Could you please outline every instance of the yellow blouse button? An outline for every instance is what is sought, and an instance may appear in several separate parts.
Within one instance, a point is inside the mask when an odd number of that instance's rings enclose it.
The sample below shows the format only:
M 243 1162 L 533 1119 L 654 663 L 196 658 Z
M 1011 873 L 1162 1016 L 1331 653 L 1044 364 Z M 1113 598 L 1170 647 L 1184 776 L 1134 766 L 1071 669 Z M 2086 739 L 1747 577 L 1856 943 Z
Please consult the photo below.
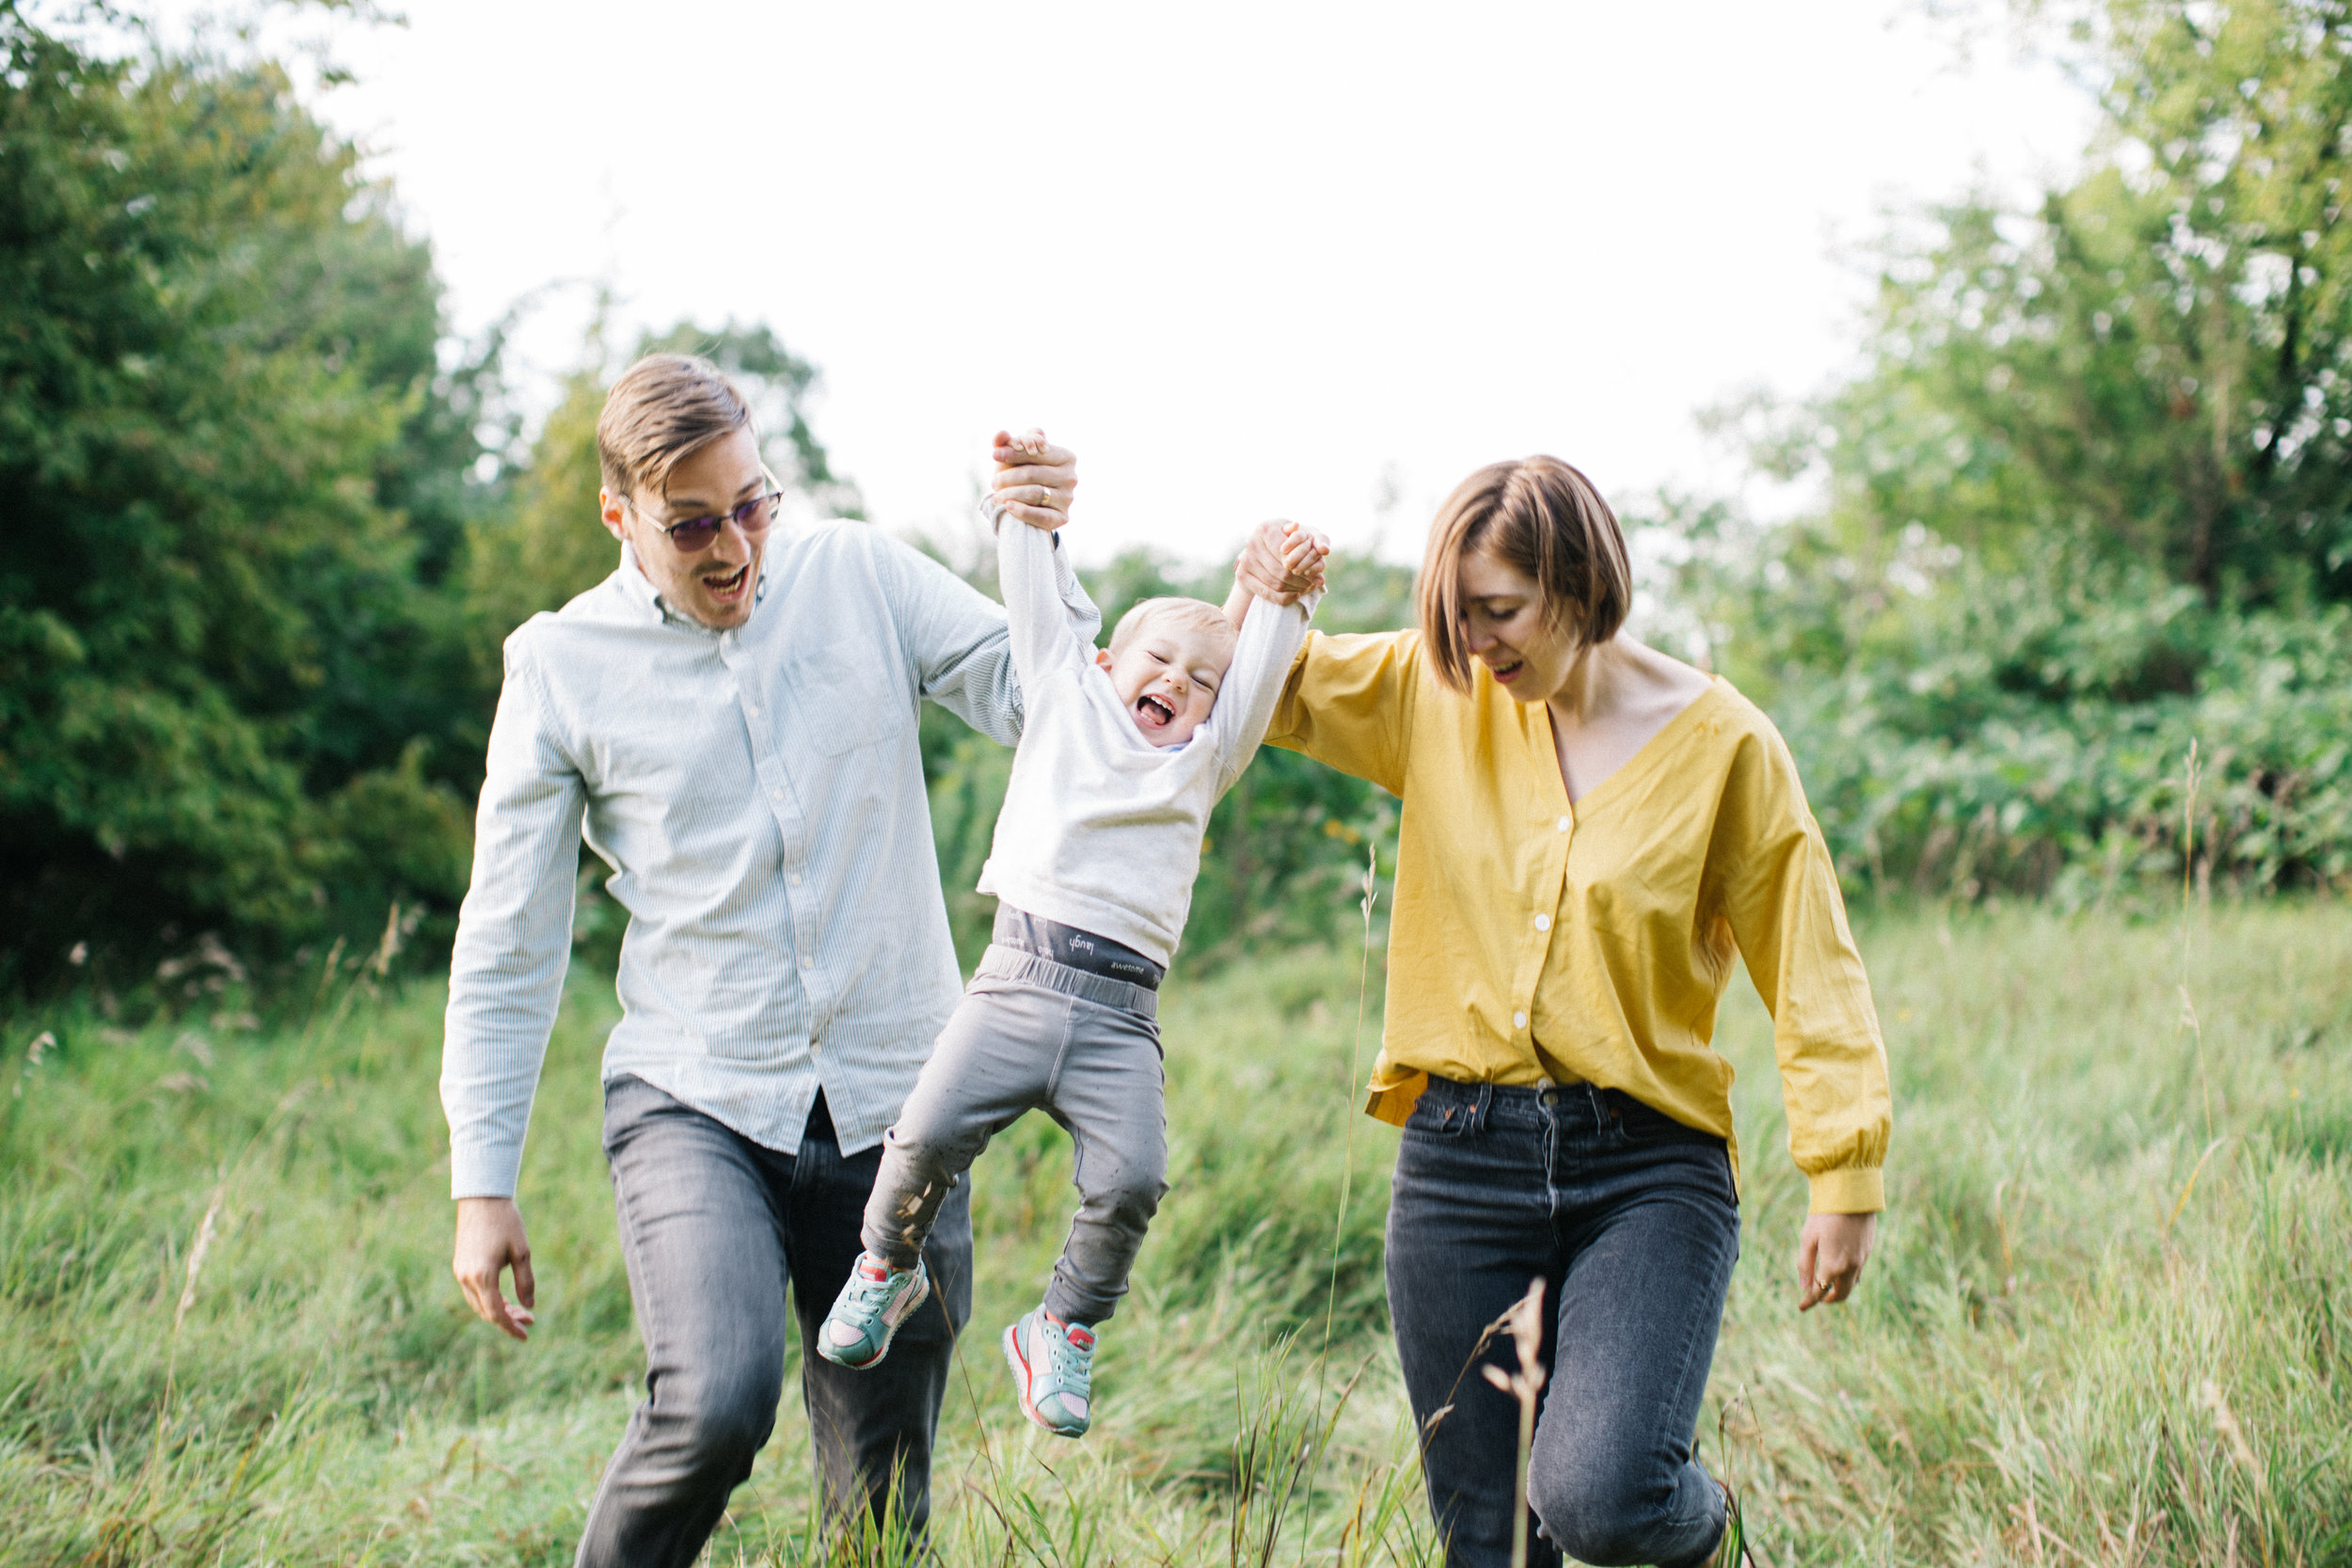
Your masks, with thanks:
M 1513 1016 L 1515 1029 L 1525 1029 L 1528 1022 L 1528 1015 L 1523 1011 L 1516 1011 Z
M 1539 932 L 1547 932 L 1551 927 L 1551 916 L 1547 913 L 1538 913 L 1534 918 L 1534 927 Z

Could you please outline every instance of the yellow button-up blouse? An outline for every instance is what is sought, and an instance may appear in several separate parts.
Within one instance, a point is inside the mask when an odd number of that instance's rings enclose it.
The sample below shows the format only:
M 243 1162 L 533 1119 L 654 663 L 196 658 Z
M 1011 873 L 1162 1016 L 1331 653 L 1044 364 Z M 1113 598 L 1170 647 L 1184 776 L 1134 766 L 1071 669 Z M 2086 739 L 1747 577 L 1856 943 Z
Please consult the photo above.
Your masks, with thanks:
M 1685 1124 L 1724 1137 L 1739 1166 L 1729 1096 L 1734 1070 L 1709 1043 L 1736 952 L 1772 1014 L 1792 1156 L 1809 1180 L 1814 1212 L 1878 1212 L 1892 1115 L 1884 1052 L 1864 967 L 1849 929 L 1833 863 L 1787 748 L 1769 719 L 1721 678 L 1616 771 L 1571 806 L 1562 780 L 1547 705 L 1517 703 L 1478 668 L 1469 696 L 1440 686 L 1418 631 L 1308 638 L 1266 738 L 1379 784 L 1402 800 L 1383 1047 L 1371 1085 L 1370 1114 L 1401 1125 L 1430 1076 L 1514 1085 L 1581 1080 L 1621 1090 Z

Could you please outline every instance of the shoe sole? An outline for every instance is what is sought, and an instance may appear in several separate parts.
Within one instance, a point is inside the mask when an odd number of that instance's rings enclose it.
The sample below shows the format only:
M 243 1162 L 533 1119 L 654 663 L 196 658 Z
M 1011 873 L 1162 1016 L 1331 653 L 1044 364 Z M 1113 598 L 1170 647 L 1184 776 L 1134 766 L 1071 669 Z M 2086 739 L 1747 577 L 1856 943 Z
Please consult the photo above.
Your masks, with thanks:
M 1015 1380 L 1018 1402 L 1025 1416 L 1042 1430 L 1058 1436 L 1075 1438 L 1084 1436 L 1090 1423 L 1072 1429 L 1055 1424 L 1045 1418 L 1033 1403 L 1029 1393 L 1030 1369 L 1020 1349 L 1017 1333 L 1020 1324 L 1016 1322 L 1005 1330 L 1000 1342 L 1005 1357 Z
M 825 1342 L 821 1328 L 819 1332 L 818 1354 L 830 1363 L 853 1370 L 870 1370 L 885 1358 L 895 1339 L 896 1333 L 928 1298 L 930 1289 L 927 1274 L 918 1274 L 908 1294 L 901 1299 L 903 1306 L 898 1322 L 883 1319 L 884 1334 L 879 1346 L 871 1356 L 862 1361 L 851 1361 L 834 1354 L 834 1349 Z

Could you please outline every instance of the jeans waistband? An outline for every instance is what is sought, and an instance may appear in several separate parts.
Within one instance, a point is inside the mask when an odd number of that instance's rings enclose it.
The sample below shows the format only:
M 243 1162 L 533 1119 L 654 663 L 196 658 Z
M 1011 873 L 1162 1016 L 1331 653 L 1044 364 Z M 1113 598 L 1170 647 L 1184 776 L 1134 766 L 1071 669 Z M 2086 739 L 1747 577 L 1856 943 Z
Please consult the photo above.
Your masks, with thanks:
M 1151 989 L 1083 971 L 1053 960 L 992 943 L 984 952 L 974 976 L 1023 981 L 1060 993 L 1156 1019 L 1157 996 Z
M 1165 968 L 1120 942 L 1070 926 L 1028 913 L 1001 901 L 993 923 L 992 942 L 1102 976 L 1156 990 L 1165 976 Z
M 1441 1109 L 1458 1108 L 1469 1117 L 1469 1126 L 1483 1127 L 1496 1123 L 1525 1128 L 1538 1127 L 1548 1116 L 1565 1116 L 1596 1128 L 1604 1125 L 1622 1101 L 1630 1101 L 1633 1097 L 1583 1081 L 1565 1084 L 1541 1083 L 1532 1085 L 1457 1082 L 1431 1074 L 1421 1097 L 1421 1103 Z

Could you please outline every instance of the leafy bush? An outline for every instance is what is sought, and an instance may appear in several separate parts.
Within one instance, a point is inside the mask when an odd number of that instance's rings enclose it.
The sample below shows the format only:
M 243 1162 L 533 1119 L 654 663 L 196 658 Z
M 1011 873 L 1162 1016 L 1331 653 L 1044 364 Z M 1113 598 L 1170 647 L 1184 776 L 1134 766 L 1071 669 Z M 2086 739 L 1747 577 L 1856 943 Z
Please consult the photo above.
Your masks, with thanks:
M 1765 474 L 1820 483 L 1826 504 L 1788 526 L 1758 529 L 1728 506 L 1666 501 L 1652 522 L 1685 544 L 1661 585 L 1687 650 L 1727 673 L 1782 721 L 1850 881 L 1972 896 L 2000 888 L 2098 897 L 2130 876 L 2217 874 L 2258 887 L 2341 882 L 2352 869 L 2352 249 L 2341 218 L 2338 159 L 2352 132 L 2352 11 L 2305 0 L 2213 7 L 2170 0 L 2074 6 L 2082 74 L 2099 87 L 2106 119 L 2081 178 L 2024 212 L 1977 198 L 1936 210 L 1889 243 L 1861 375 L 1800 409 L 1756 398 L 1717 414 Z

